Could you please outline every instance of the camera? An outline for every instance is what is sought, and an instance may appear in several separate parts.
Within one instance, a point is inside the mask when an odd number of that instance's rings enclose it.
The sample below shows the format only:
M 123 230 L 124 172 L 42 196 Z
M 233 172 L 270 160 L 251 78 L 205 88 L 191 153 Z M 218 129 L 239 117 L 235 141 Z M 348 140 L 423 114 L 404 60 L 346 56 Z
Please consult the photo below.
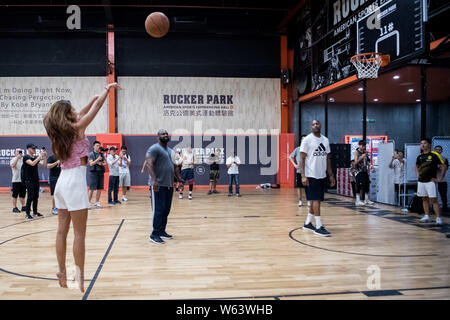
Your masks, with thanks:
M 43 146 L 42 149 L 44 151 L 47 149 Z
M 100 152 L 108 152 L 109 148 L 105 148 L 101 147 L 99 148 Z
M 22 155 L 22 150 L 20 150 L 19 152 L 18 150 L 18 154 Z

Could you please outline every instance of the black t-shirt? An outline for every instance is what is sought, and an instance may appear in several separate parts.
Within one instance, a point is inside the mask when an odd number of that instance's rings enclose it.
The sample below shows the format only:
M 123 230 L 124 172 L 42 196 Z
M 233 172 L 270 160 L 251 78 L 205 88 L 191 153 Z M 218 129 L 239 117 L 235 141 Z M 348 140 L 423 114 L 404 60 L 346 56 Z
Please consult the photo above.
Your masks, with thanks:
M 58 179 L 59 175 L 60 175 L 61 169 L 60 165 L 58 165 L 50 169 L 49 170 L 49 179 Z M 54 155 L 52 155 L 47 159 L 47 163 L 50 164 L 52 164 L 56 162 L 57 160 Z
M 219 164 L 217 163 L 218 161 L 217 157 L 211 157 L 211 155 L 209 161 L 215 161 L 210 164 L 210 170 L 214 170 L 217 171 L 219 170 Z
M 419 177 L 418 180 L 420 182 L 430 182 L 432 179 L 437 177 L 438 166 L 443 163 L 442 157 L 435 152 L 430 152 L 428 153 L 422 153 L 417 157 L 416 164 L 418 168 Z
M 22 182 L 28 181 L 33 182 L 39 182 L 38 163 L 34 166 L 27 164 L 27 160 L 29 160 L 33 161 L 37 158 L 36 156 L 32 157 L 30 155 L 26 155 L 23 157 L 22 174 Z
M 98 173 L 100 174 L 105 172 L 105 168 L 104 166 L 99 164 L 96 164 L 90 168 L 90 171 L 93 172 Z M 99 163 L 103 162 L 105 159 L 102 153 L 91 152 L 89 155 L 89 160 L 95 161 L 100 155 L 102 158 L 102 159 Z

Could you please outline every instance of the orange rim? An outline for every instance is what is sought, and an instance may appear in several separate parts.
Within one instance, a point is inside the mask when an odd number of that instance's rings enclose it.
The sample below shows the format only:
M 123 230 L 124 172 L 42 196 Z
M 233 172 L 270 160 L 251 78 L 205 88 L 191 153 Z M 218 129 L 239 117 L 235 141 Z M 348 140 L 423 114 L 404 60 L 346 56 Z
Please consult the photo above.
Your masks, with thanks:
M 372 63 L 379 60 L 377 59 L 381 57 L 381 62 L 379 66 L 384 67 L 390 63 L 390 55 L 388 54 L 384 54 L 376 52 L 372 52 L 370 53 L 364 53 L 355 55 L 351 57 L 350 62 L 354 63 L 353 62 L 360 58 L 360 61 L 364 63 Z M 364 57 L 369 56 L 368 59 Z M 371 57 L 371 56 L 375 56 L 376 57 Z

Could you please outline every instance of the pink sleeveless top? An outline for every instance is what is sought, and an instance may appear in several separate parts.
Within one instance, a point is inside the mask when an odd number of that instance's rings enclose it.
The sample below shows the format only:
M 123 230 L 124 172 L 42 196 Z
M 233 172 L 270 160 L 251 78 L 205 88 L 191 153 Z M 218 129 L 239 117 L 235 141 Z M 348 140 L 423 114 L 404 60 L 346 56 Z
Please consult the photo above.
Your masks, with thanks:
M 89 155 L 89 146 L 90 144 L 88 139 L 85 135 L 85 138 L 81 140 L 75 141 L 72 147 L 72 151 L 70 156 L 66 161 L 62 162 L 61 167 L 62 170 L 67 169 L 71 169 L 77 167 L 79 167 L 81 164 L 80 158 L 82 158 Z

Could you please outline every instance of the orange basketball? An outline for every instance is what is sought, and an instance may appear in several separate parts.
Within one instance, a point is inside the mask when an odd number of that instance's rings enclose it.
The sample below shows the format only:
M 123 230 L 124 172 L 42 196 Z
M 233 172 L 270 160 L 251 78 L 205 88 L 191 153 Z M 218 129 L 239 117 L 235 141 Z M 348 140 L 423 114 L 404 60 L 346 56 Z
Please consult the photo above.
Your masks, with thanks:
M 160 38 L 167 34 L 169 30 L 170 24 L 169 20 L 166 15 L 160 12 L 153 12 L 146 18 L 145 22 L 145 26 L 146 32 L 150 35 L 155 38 Z

